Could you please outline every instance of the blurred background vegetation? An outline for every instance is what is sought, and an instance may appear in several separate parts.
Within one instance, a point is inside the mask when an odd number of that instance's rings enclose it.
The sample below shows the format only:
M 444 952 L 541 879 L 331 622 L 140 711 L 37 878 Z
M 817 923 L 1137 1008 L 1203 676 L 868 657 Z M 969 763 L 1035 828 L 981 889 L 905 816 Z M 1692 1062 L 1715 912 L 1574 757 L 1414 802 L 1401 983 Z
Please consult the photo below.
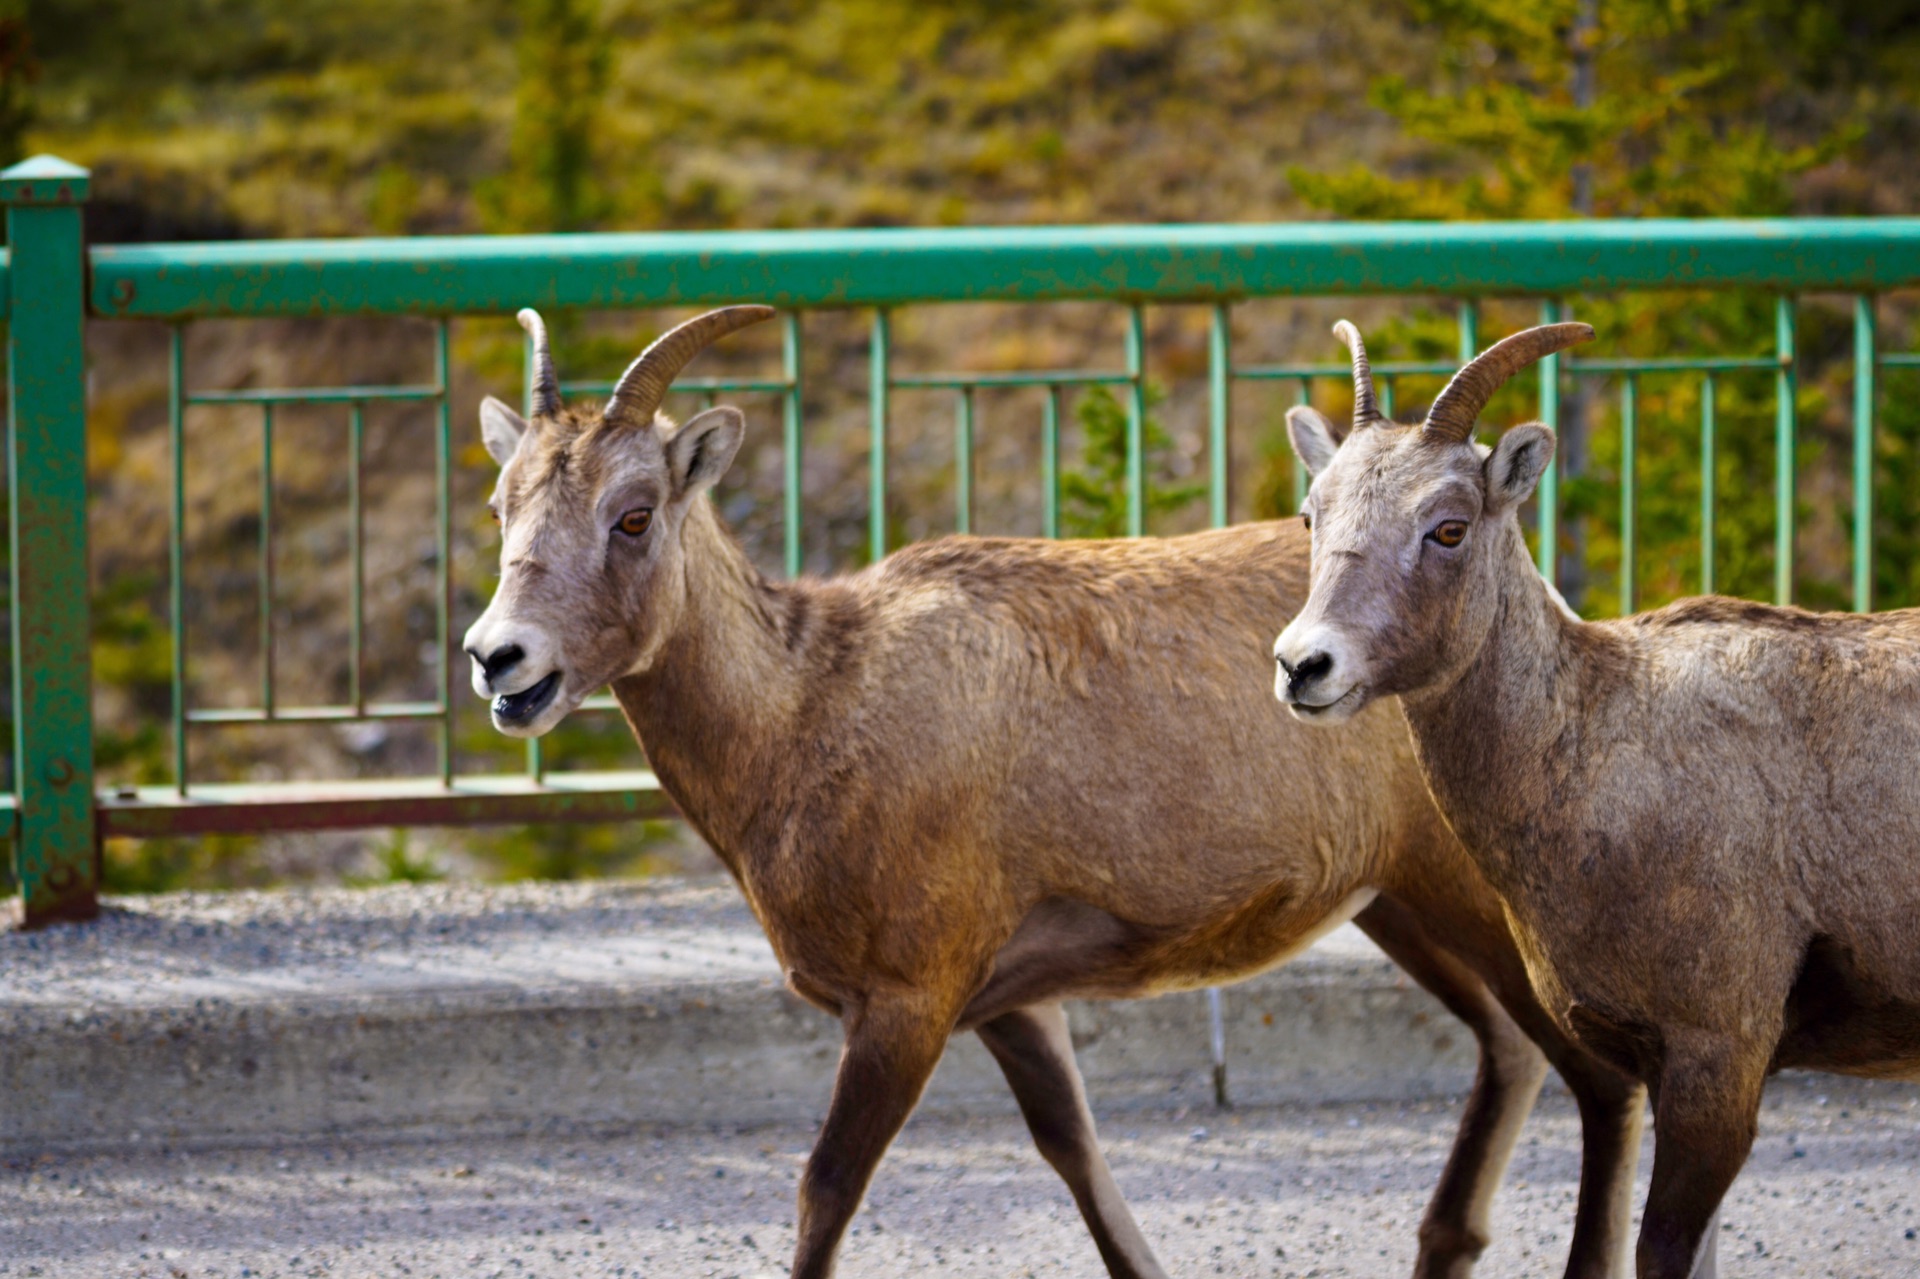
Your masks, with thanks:
M 1920 0 L 1257 0 L 813 0 L 0 0 L 0 160 L 51 151 L 94 169 L 88 229 L 94 241 L 628 229 L 1395 218 L 1457 219 L 1906 213 L 1914 210 L 1920 133 Z M 104 321 L 91 326 L 90 440 L 100 768 L 108 784 L 169 780 L 165 329 Z M 683 830 L 651 825 L 126 843 L 108 849 L 109 883 L 122 890 L 312 881 L 638 874 L 712 866 Z M 254 700 L 259 465 L 257 413 L 195 409 L 187 447 L 190 661 L 196 706 Z M 288 410 L 276 424 L 277 688 L 283 701 L 339 699 L 345 479 L 341 412 Z M 401 404 L 367 412 L 369 696 L 435 696 L 430 413 Z M 425 381 L 432 333 L 414 321 L 298 321 L 200 323 L 187 336 L 191 387 Z M 1819 607 L 1846 602 L 1850 329 L 1843 299 L 1806 298 L 1802 311 L 1800 598 Z M 829 313 L 808 318 L 807 568 L 855 568 L 864 556 L 864 317 Z M 902 368 L 1117 366 L 1117 307 L 916 308 L 896 321 Z M 1698 590 L 1698 381 L 1648 378 L 1641 383 L 1641 603 Z M 1589 615 L 1619 608 L 1617 387 L 1582 384 L 1566 402 L 1563 579 Z M 1154 387 L 1152 528 L 1171 533 L 1203 523 L 1205 315 L 1161 307 L 1148 317 Z M 1772 578 L 1772 384 L 1766 373 L 1722 378 L 1718 586 L 1765 598 Z M 405 724 L 340 730 L 238 729 L 194 736 L 195 776 L 240 780 L 425 772 L 432 740 Z M 485 604 L 495 543 L 481 507 L 490 467 L 468 432 L 481 393 L 516 394 L 520 345 L 510 322 L 473 318 L 454 325 L 457 631 Z M 1342 312 L 1363 323 L 1377 358 L 1448 358 L 1455 346 L 1450 303 L 1398 300 L 1241 306 L 1235 353 L 1243 360 L 1337 358 L 1325 326 Z M 1614 354 L 1767 353 L 1773 340 L 1770 298 L 1678 293 L 1579 299 Z M 1877 465 L 1880 604 L 1920 603 L 1920 402 L 1911 373 L 1888 371 Z M 951 400 L 898 392 L 891 525 L 902 540 L 951 526 Z M 986 532 L 1037 533 L 1034 399 L 986 391 L 975 522 Z M 1103 390 L 1075 401 L 1063 487 L 1069 534 L 1118 532 L 1123 413 Z M 1279 424 L 1284 396 L 1237 391 L 1233 510 L 1238 519 L 1289 512 L 1293 477 Z M 751 552 L 771 571 L 778 562 L 778 413 L 746 399 L 756 435 L 717 497 Z M 565 375 L 610 375 L 670 316 L 555 316 Z M 577 715 L 548 749 L 564 767 L 632 767 L 642 757 L 617 719 Z M 518 765 L 474 699 L 457 724 L 463 767 Z M 710 373 L 773 368 L 778 338 L 750 333 L 707 358 Z M 1536 318 L 1534 303 L 1488 301 L 1488 338 Z M 1912 298 L 1883 304 L 1884 340 L 1911 346 Z M 1414 413 L 1438 385 L 1405 379 L 1398 409 Z M 1518 385 L 1489 416 L 1517 419 L 1534 391 Z M 1338 412 L 1347 390 L 1329 381 L 1315 395 Z

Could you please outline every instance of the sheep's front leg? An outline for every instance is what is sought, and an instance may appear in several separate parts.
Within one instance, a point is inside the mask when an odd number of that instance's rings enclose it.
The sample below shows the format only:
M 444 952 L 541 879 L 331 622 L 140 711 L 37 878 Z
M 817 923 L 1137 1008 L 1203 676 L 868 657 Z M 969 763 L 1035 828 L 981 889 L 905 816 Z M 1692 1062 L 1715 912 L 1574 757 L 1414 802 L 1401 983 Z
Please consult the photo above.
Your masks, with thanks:
M 792 1279 L 824 1279 L 832 1273 L 836 1251 L 882 1156 L 910 1114 L 941 1057 L 956 1014 L 928 996 L 908 995 L 873 998 L 845 1015 L 845 1040 L 827 1117 L 800 1183 L 797 1240 Z
M 1644 1087 L 1567 1040 L 1549 1023 L 1541 1028 L 1539 1039 L 1576 1100 L 1581 1118 L 1583 1139 L 1580 1191 L 1566 1273 L 1567 1279 L 1619 1279 L 1630 1259 L 1631 1218 L 1634 1199 L 1634 1176 L 1639 1155 L 1646 1099 Z
M 998 1062 L 1016 1098 L 1040 1152 L 1068 1185 L 1113 1279 L 1165 1279 L 1165 1275 L 1124 1202 L 1100 1147 L 1073 1051 L 1066 1016 L 1057 1002 L 1007 1012 L 977 1027 L 977 1033 Z
M 1767 1050 L 1695 1033 L 1667 1036 L 1658 1076 L 1653 1085 L 1655 1149 L 1651 1180 L 1636 1256 L 1639 1279 L 1712 1279 L 1716 1274 L 1717 1219 L 1721 1202 L 1750 1153 L 1766 1077 Z
M 1381 896 L 1354 920 L 1412 979 L 1435 996 L 1470 1028 L 1480 1047 L 1479 1065 L 1452 1151 L 1420 1226 L 1414 1279 L 1465 1279 L 1489 1241 L 1492 1201 L 1515 1144 L 1546 1074 L 1546 1059 L 1470 967 L 1434 942 L 1414 915 L 1398 903 Z

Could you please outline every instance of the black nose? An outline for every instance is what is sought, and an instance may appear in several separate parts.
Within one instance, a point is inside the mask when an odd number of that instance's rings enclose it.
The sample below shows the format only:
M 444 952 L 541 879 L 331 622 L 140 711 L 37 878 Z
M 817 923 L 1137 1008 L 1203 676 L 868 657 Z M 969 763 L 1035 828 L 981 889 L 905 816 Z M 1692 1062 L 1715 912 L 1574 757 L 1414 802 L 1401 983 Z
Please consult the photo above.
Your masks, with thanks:
M 468 656 L 480 665 L 486 680 L 490 683 L 519 663 L 525 656 L 523 648 L 516 644 L 510 644 L 498 648 L 485 657 L 473 649 L 465 650 Z
M 1297 698 L 1302 688 L 1313 683 L 1331 670 L 1333 663 L 1333 657 L 1323 650 L 1312 654 L 1296 665 L 1290 666 L 1281 658 L 1280 664 L 1287 675 L 1289 695 Z

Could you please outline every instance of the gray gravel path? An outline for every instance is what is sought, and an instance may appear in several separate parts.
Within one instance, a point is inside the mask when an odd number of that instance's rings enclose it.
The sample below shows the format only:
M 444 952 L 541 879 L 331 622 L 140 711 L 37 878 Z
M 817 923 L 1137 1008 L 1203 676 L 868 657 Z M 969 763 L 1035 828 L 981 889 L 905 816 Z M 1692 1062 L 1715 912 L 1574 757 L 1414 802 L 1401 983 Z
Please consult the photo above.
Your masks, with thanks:
M 740 1130 L 667 1130 L 561 1138 L 382 1145 L 325 1144 L 243 1151 L 151 1152 L 135 1156 L 47 1156 L 0 1167 L 0 1276 L 101 1279 L 111 1276 L 783 1276 L 792 1241 L 794 1184 L 813 1133 L 798 1124 Z M 1105 1135 L 1120 1182 L 1173 1275 L 1394 1276 L 1408 1273 L 1417 1216 L 1445 1155 L 1457 1106 L 1437 1103 L 1267 1108 L 1230 1113 L 1132 1113 L 1107 1120 Z M 1809 1077 L 1775 1081 L 1754 1156 L 1724 1209 L 1722 1275 L 1787 1279 L 1920 1277 L 1920 1088 Z M 848 1279 L 926 1272 L 952 1276 L 1098 1276 L 1103 1272 L 1063 1189 L 1037 1158 L 1016 1119 L 916 1120 L 893 1150 L 842 1257 Z M 1487 1278 L 1560 1274 L 1577 1170 L 1577 1121 L 1564 1097 L 1548 1096 L 1528 1127 L 1498 1208 L 1496 1241 L 1478 1271 Z
M 557 989 L 749 976 L 779 979 L 778 963 L 739 891 L 722 878 L 699 880 L 493 885 L 444 883 L 349 890 L 194 892 L 107 899 L 101 919 L 84 926 L 17 932 L 18 899 L 0 903 L 0 1027 L 9 1012 L 54 1008 L 74 1017 L 103 1009 L 265 999 L 420 997 L 483 989 L 541 997 Z

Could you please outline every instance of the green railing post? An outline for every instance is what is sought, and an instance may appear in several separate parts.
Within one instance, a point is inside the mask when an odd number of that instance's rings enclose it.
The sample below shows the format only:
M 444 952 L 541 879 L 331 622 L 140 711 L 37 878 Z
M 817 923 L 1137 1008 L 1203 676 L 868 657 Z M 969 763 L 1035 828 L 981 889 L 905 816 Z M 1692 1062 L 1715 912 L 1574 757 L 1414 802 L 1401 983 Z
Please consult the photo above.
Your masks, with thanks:
M 1304 466 L 1290 448 L 1288 454 L 1294 511 L 1298 511 L 1304 504 L 1310 485 L 1310 479 Z M 1302 375 L 1298 380 L 1296 392 L 1296 405 L 1311 406 L 1311 379 Z
M 956 411 L 955 466 L 956 475 L 955 494 L 955 531 L 963 534 L 972 533 L 975 424 L 975 395 L 973 386 L 964 386 L 959 390 Z
M 804 559 L 803 551 L 802 360 L 800 316 L 797 311 L 788 311 L 783 314 L 782 347 L 782 368 L 786 389 L 782 397 L 783 419 L 783 554 L 785 571 L 789 579 L 800 576 Z
M 1057 383 L 1046 386 L 1046 396 L 1042 403 L 1042 476 L 1043 498 L 1043 535 L 1050 539 L 1058 539 L 1060 535 L 1060 421 L 1063 406 L 1061 388 Z
M 1558 586 L 1559 511 L 1557 449 L 1556 437 L 1556 458 L 1548 463 L 1536 489 L 1538 520 L 1536 553 L 1539 571 L 1548 582 Z M 1538 399 L 1539 420 L 1557 435 L 1559 423 L 1561 356 L 1554 354 L 1541 359 Z M 1542 303 L 1540 324 L 1558 323 L 1562 317 L 1562 307 L 1558 300 L 1551 299 Z
M 890 316 L 885 308 L 875 310 L 870 340 L 869 433 L 869 540 L 871 561 L 877 563 L 886 557 L 888 549 L 887 511 L 887 429 L 891 334 Z
M 43 155 L 0 171 L 0 201 L 5 203 L 11 259 L 11 321 L 8 326 L 9 448 L 15 792 L 18 811 L 15 866 L 28 926 L 94 917 L 99 886 L 94 807 L 86 483 L 83 232 L 81 207 L 88 195 L 88 171 Z
M 1716 394 L 1716 380 L 1710 375 L 1703 379 L 1701 390 L 1701 594 L 1715 594 L 1715 562 L 1716 550 L 1715 527 L 1717 450 Z
M 1472 299 L 1462 299 L 1458 313 L 1458 358 L 1462 365 L 1469 363 L 1479 354 L 1479 311 L 1477 302 Z
M 1142 306 L 1135 304 L 1129 308 L 1126 335 L 1126 362 L 1129 381 L 1127 391 L 1125 496 L 1126 510 L 1126 536 L 1131 537 L 1144 536 L 1146 529 L 1145 438 L 1147 409 L 1145 359 L 1145 332 Z
M 1630 373 L 1623 381 L 1621 389 L 1621 556 L 1619 586 L 1620 614 L 1632 614 L 1638 607 L 1637 582 L 1637 499 L 1636 486 L 1638 382 Z
M 1853 607 L 1858 612 L 1873 611 L 1873 462 L 1875 435 L 1877 350 L 1876 299 L 1871 293 L 1855 296 L 1855 354 L 1853 468 L 1854 510 L 1853 573 Z
M 1213 527 L 1223 527 L 1230 522 L 1230 440 L 1232 376 L 1230 311 L 1226 304 L 1220 303 L 1211 308 L 1209 332 L 1209 435 L 1208 446 L 1209 474 L 1209 517 Z
M 1795 301 L 1784 295 L 1776 299 L 1776 337 L 1778 368 L 1776 375 L 1776 486 L 1775 604 L 1788 605 L 1793 602 L 1797 506 L 1797 380 L 1796 375 L 1797 343 Z

